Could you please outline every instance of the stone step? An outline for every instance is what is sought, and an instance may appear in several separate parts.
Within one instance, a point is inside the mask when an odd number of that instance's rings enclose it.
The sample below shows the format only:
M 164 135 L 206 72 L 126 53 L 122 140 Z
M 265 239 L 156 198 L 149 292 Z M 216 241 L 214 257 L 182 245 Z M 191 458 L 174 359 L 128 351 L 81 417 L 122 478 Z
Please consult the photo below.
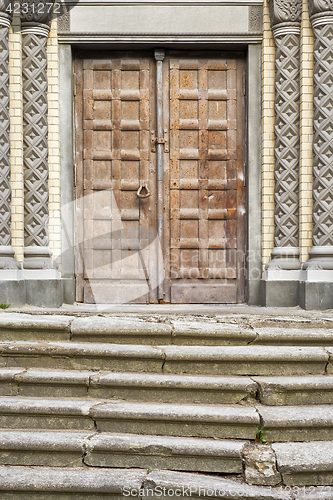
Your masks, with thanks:
M 333 485 L 333 441 L 317 441 L 305 443 L 299 442 L 291 443 L 272 443 L 272 447 L 275 453 L 277 462 L 278 469 L 282 476 L 283 484 L 288 485 L 310 486 L 315 485 L 321 486 L 328 485 Z M 327 488 L 326 493 L 330 490 L 333 492 L 333 488 Z
M 264 436 L 267 442 L 308 441 L 320 441 L 333 440 L 333 405 L 320 405 L 316 406 L 256 406 L 261 419 L 263 429 L 269 431 Z
M 324 320 L 313 320 L 302 318 L 274 318 L 262 320 L 255 317 L 244 318 L 235 315 L 220 317 L 208 317 L 204 319 L 196 317 L 178 319 L 173 316 L 152 317 L 126 316 L 113 316 L 107 317 L 93 316 L 78 318 L 73 316 L 30 314 L 3 312 L 0 315 L 0 330 L 1 338 L 7 340 L 24 340 L 67 341 L 120 344 L 161 345 L 245 345 L 253 343 L 261 345 L 302 345 L 333 346 L 333 338 L 331 334 L 332 321 Z
M 264 437 L 269 442 L 333 440 L 333 405 L 309 406 L 282 406 L 272 407 L 259 405 L 251 407 L 236 405 L 188 405 L 157 403 L 145 403 L 97 400 L 54 399 L 7 397 L 1 397 L 0 402 L 0 429 L 43 429 L 96 430 L 103 432 L 192 437 L 214 437 L 220 439 L 254 439 L 258 430 L 259 421 L 262 422 L 263 429 L 268 431 Z
M 1 397 L 0 402 L 0 429 L 12 429 L 95 430 L 99 432 L 150 434 L 155 435 L 193 437 L 210 437 L 222 439 L 254 439 L 259 425 L 259 416 L 255 408 L 243 406 L 222 406 L 186 405 L 121 402 L 108 402 L 100 400 L 74 400 L 30 398 L 10 397 Z
M 329 375 L 315 376 L 279 377 L 252 377 L 258 384 L 259 395 L 258 398 L 263 405 L 316 405 L 333 404 L 333 376 Z
M 241 474 L 243 470 L 242 459 L 242 452 L 246 442 L 242 441 L 218 440 L 210 439 L 151 436 L 127 434 L 117 434 L 50 431 L 7 431 L 0 431 L 0 465 L 49 466 L 56 467 L 79 467 L 83 464 L 92 467 L 125 467 L 130 468 L 137 467 L 151 469 L 155 468 L 164 469 Z
M 280 377 L 214 376 L 179 375 L 167 374 L 133 373 L 96 372 L 85 370 L 55 370 L 12 368 L 0 368 L 0 396 L 80 398 L 88 397 L 92 398 L 169 403 L 222 404 L 229 404 L 259 400 L 262 404 L 270 406 L 293 405 L 314 405 L 333 404 L 333 375 Z
M 145 372 L 185 374 L 228 375 L 278 375 L 282 373 L 286 375 L 323 375 L 333 369 L 331 364 L 329 348 L 309 346 L 305 347 L 289 346 L 262 346 L 258 345 L 244 346 L 152 346 L 58 342 L 0 342 L 0 367 L 42 368 L 57 369 L 102 370 L 116 372 Z
M 135 373 L 91 372 L 93 371 L 57 370 L 0 368 L 0 396 L 43 397 L 88 397 L 106 399 L 119 399 L 135 401 L 146 401 L 155 402 L 217 404 L 237 403 L 247 399 L 254 399 L 258 388 L 256 383 L 249 377 L 225 377 L 157 374 Z
M 151 471 L 144 469 L 93 469 L 81 468 L 75 469 L 36 467 L 14 467 L 2 466 L 0 470 L 0 490 L 1 500 L 25 500 L 29 498 L 40 500 L 74 500 L 84 500 L 88 498 L 92 500 L 123 500 L 127 497 L 150 499 L 155 496 L 163 499 L 178 498 L 209 499 L 231 500 L 238 498 L 245 500 L 291 500 L 295 498 L 288 490 L 284 491 L 280 488 L 245 485 L 240 479 L 235 480 L 199 474 L 167 471 Z M 320 496 L 312 498 L 325 498 Z

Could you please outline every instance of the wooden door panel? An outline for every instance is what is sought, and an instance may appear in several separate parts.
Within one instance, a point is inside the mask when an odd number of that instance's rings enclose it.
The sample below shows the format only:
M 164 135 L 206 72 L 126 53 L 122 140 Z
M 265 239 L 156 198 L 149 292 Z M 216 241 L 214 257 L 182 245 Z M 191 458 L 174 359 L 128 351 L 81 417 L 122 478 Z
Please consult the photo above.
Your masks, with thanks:
M 242 123 L 239 119 L 241 105 L 239 87 L 243 77 L 235 59 L 217 60 L 216 59 L 170 59 L 170 251 L 171 302 L 237 302 L 243 295 L 243 282 L 239 278 L 243 247 L 239 248 L 239 232 L 243 232 L 239 203 L 242 198 L 237 191 L 244 189 L 239 180 L 239 173 L 243 168 L 242 150 L 239 146 L 242 139 Z
M 151 106 L 152 99 L 150 86 L 151 72 L 149 59 L 110 54 L 111 57 L 83 59 L 82 84 L 82 97 L 83 159 L 82 163 L 83 205 L 83 242 L 82 247 L 83 275 L 81 296 L 85 302 L 111 303 L 116 302 L 147 302 L 154 299 L 150 294 L 146 268 L 150 266 L 148 255 L 141 256 L 149 237 L 149 229 L 153 223 L 154 209 L 150 209 L 156 202 L 154 178 L 150 171 L 151 154 L 150 150 Z M 141 199 L 136 195 L 142 183 L 150 188 L 151 198 Z

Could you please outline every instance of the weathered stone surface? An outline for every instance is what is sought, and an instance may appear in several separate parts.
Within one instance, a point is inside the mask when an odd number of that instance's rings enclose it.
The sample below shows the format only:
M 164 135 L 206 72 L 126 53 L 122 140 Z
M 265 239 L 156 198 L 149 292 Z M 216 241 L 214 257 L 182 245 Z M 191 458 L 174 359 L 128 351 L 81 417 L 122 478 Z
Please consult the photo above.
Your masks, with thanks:
M 271 487 L 253 486 L 222 478 L 208 477 L 187 473 L 164 471 L 152 471 L 147 476 L 144 483 L 144 488 L 147 489 L 165 488 L 167 493 L 169 489 L 174 491 L 176 489 L 181 492 L 180 498 L 185 498 L 187 494 L 181 494 L 184 490 L 188 493 L 191 487 L 192 498 L 199 498 L 206 497 L 230 500 L 235 498 L 239 498 L 243 500 L 291 500 L 292 496 L 286 491 L 280 491 Z M 145 500 L 149 498 L 148 491 L 143 497 Z M 166 493 L 159 498 L 170 498 Z
M 257 336 L 253 343 L 253 344 L 266 345 L 290 345 L 297 346 L 295 345 L 306 346 L 328 346 L 333 344 L 333 337 L 330 329 L 320 328 L 316 329 L 308 328 L 305 329 L 301 328 L 269 328 L 256 328 L 255 331 Z
M 104 318 L 95 316 L 86 318 L 76 318 L 72 323 L 71 328 L 72 338 L 77 341 L 104 342 L 131 344 L 153 344 L 155 345 L 167 342 L 171 342 L 171 332 L 172 328 L 169 324 L 145 321 L 138 318 L 133 319 L 129 318 L 120 318 L 108 317 Z
M 25 370 L 13 368 L 4 368 L 0 370 L 0 396 L 13 396 L 18 394 L 18 385 L 15 380 L 15 376 L 24 371 Z
M 327 405 L 321 406 L 291 406 L 257 407 L 264 423 L 264 429 L 269 431 L 265 437 L 268 441 L 309 441 L 314 440 L 318 441 L 329 440 L 333 440 L 333 406 Z
M 157 468 L 179 470 L 238 473 L 242 473 L 242 452 L 245 442 L 239 441 L 227 441 L 159 436 L 127 435 L 112 435 L 103 433 L 94 435 L 87 443 L 87 451 L 83 462 L 89 466 L 108 467 L 132 467 Z
M 188 403 L 215 404 L 236 403 L 248 397 L 254 397 L 257 389 L 257 384 L 248 377 L 234 377 L 200 376 L 157 374 L 143 374 L 110 373 L 106 374 L 92 374 L 88 392 L 89 396 L 108 399 L 110 398 L 137 401 Z
M 94 430 L 94 423 L 90 415 L 90 410 L 94 405 L 98 405 L 102 401 L 76 400 L 67 400 L 7 397 L 0 398 L 0 399 L 0 428 L 5 429 L 51 429 Z
M 320 441 L 318 442 L 300 443 L 273 443 L 272 447 L 276 455 L 279 471 L 281 472 L 284 484 L 289 485 L 333 485 L 333 441 L 324 442 Z
M 71 432 L 63 432 L 57 431 L 53 432 L 37 431 L 11 431 L 7 430 L 5 431 L 0 431 L 0 465 L 17 465 L 34 466 L 36 465 L 68 467 L 81 466 L 85 448 L 85 443 L 93 433 Z
M 87 394 L 90 378 L 95 372 L 83 371 L 65 371 L 37 370 L 31 369 L 18 374 L 15 378 L 16 382 L 18 383 L 20 396 L 25 397 L 85 397 Z
M 242 327 L 231 323 L 219 323 L 211 321 L 204 322 L 184 320 L 172 320 L 173 328 L 172 343 L 179 345 L 237 345 L 245 345 L 252 341 L 256 336 L 254 331 L 249 328 Z
M 281 482 L 281 476 L 276 467 L 276 458 L 273 450 L 269 445 L 259 444 L 252 444 L 245 447 L 243 454 L 245 463 L 245 481 L 249 484 L 257 485 L 274 486 Z
M 2 340 L 13 340 L 17 339 L 24 340 L 50 339 L 51 340 L 69 340 L 70 325 L 74 317 L 57 315 L 34 315 L 18 313 L 11 313 L 7 312 L 0 315 L 0 333 Z
M 255 377 L 254 380 L 258 383 L 260 402 L 266 405 L 308 405 L 333 404 L 333 376 L 311 376 L 283 377 Z
M 0 366 L 21 366 L 26 368 L 77 369 L 102 370 L 113 371 L 126 371 L 131 372 L 142 371 L 161 372 L 164 360 L 164 354 L 162 350 L 156 347 L 144 346 L 133 346 L 110 344 L 70 343 L 62 342 L 0 342 Z
M 120 497 L 123 488 L 135 489 L 139 489 L 143 481 L 146 474 L 146 470 L 132 470 L 114 469 L 98 470 L 80 469 L 68 470 L 64 469 L 12 467 L 0 467 L 0 492 L 13 492 L 22 491 L 29 492 L 29 498 L 39 492 L 54 492 L 61 493 L 61 498 L 64 498 L 63 494 L 68 494 L 81 493 L 86 495 L 90 493 L 106 494 Z
M 195 373 L 229 375 L 268 375 L 285 373 L 285 375 L 308 374 L 323 374 L 328 360 L 328 355 L 322 347 L 267 346 L 261 346 L 213 346 L 209 347 L 197 346 L 167 346 L 163 347 L 166 357 L 164 368 L 165 373 Z
M 172 405 L 168 404 L 134 403 L 106 403 L 94 406 L 91 410 L 90 414 L 96 423 L 97 430 L 104 432 L 155 434 L 170 436 L 185 436 L 212 437 L 224 439 L 253 439 L 258 428 L 259 418 L 254 408 L 239 406 Z

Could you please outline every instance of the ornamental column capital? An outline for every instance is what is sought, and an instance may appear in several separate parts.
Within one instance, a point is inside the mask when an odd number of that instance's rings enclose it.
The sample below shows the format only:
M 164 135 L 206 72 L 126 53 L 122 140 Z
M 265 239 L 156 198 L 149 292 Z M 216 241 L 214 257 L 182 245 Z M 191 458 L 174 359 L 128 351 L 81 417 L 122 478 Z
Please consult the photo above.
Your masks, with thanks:
M 296 34 L 300 32 L 301 19 L 302 11 L 302 0 L 270 0 L 268 1 L 270 16 L 270 22 L 272 31 L 275 37 L 283 30 L 283 34 L 292 33 Z
M 0 27 L 9 27 L 12 21 L 13 9 L 14 8 L 13 3 L 14 0 L 0 0 Z
M 42 0 L 20 0 L 22 5 L 21 12 L 21 21 L 22 31 L 25 33 L 30 33 L 47 37 L 49 33 L 50 29 L 50 23 L 52 16 L 54 0 L 48 0 L 50 1 Z
M 311 22 L 314 28 L 317 24 L 333 23 L 333 0 L 308 0 L 308 6 L 310 18 Z

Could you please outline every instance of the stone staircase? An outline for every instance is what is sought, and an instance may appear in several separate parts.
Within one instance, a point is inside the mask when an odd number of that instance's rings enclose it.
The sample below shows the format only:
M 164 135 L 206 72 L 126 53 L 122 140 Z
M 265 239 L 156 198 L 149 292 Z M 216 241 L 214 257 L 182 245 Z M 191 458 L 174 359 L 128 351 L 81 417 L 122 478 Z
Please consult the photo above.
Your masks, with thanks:
M 249 315 L 230 315 L 210 317 L 137 316 L 83 317 L 52 315 L 36 315 L 2 312 L 0 318 L 0 499 L 117 499 L 129 497 L 145 498 L 194 497 L 257 499 L 333 499 L 333 319 L 312 320 L 300 317 L 272 317 Z

